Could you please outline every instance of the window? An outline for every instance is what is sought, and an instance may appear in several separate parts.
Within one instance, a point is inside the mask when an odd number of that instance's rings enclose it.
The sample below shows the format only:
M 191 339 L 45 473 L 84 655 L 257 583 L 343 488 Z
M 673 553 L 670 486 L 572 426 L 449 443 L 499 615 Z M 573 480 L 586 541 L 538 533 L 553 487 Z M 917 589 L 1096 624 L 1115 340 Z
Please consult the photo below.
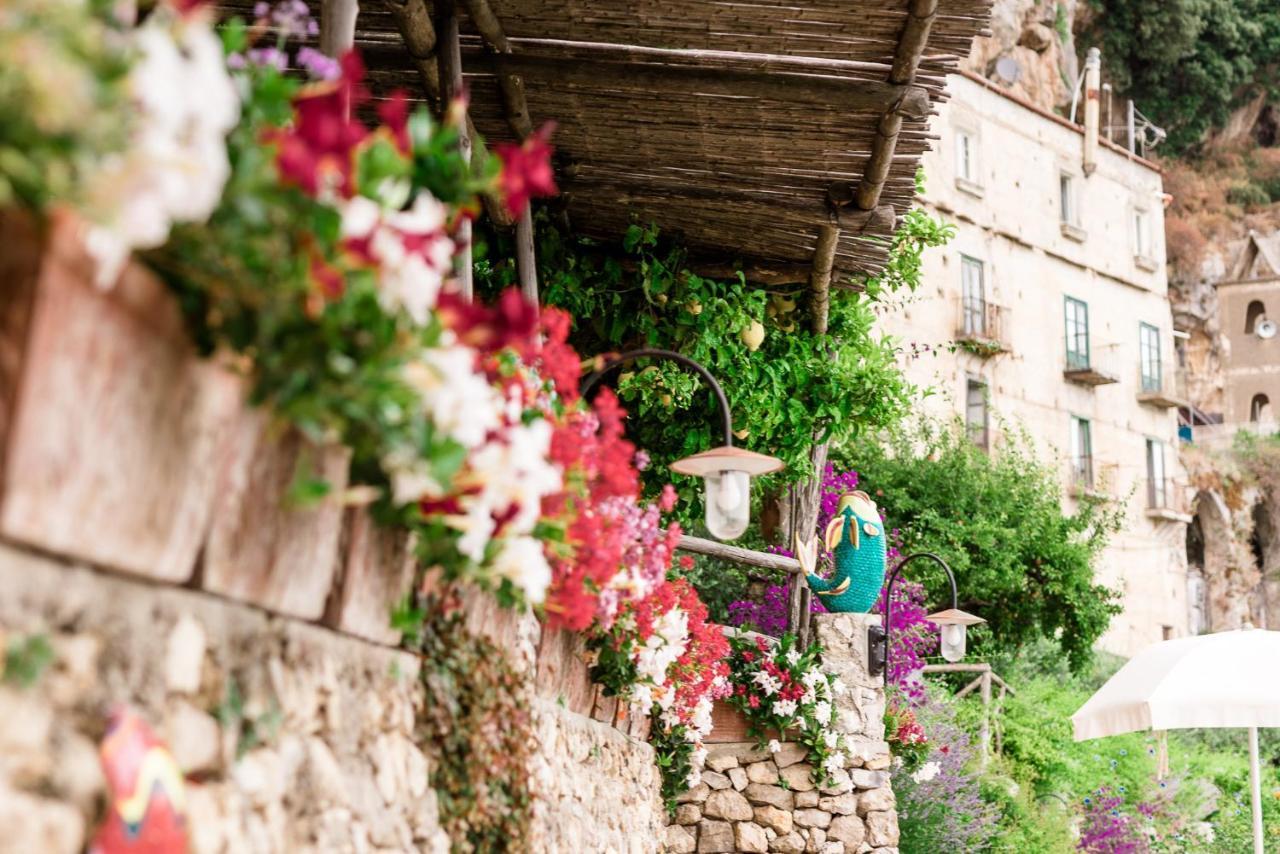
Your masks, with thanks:
M 1155 326 L 1145 323 L 1140 323 L 1140 363 L 1142 391 L 1150 393 L 1161 391 L 1162 383 L 1162 372 L 1160 338 L 1159 330 Z
M 1174 627 L 1170 625 L 1165 624 L 1161 626 L 1162 634 L 1162 639 L 1166 641 L 1169 640 L 1174 639 Z
M 1059 179 L 1060 199 L 1060 220 L 1062 224 L 1074 226 L 1078 225 L 1075 194 L 1075 182 L 1073 176 L 1067 173 L 1060 173 Z
M 969 378 L 966 383 L 965 410 L 965 422 L 968 435 L 975 445 L 984 449 L 989 448 L 988 427 L 989 423 L 988 410 L 988 388 L 985 382 L 979 379 Z
M 1267 395 L 1259 393 L 1253 396 L 1250 407 L 1250 422 L 1267 422 L 1271 421 L 1271 414 L 1269 404 L 1269 399 Z
M 1167 507 L 1168 487 L 1165 476 L 1165 450 L 1163 441 L 1153 439 L 1146 439 L 1146 462 L 1148 481 L 1148 507 L 1155 509 Z
M 1267 316 L 1264 303 L 1258 300 L 1254 300 L 1249 303 L 1246 311 L 1245 330 L 1245 334 L 1255 334 L 1258 322 Z
M 1071 446 L 1070 444 L 1072 478 L 1075 484 L 1086 489 L 1091 489 L 1093 485 L 1093 469 L 1091 447 L 1091 425 L 1088 420 L 1072 416 L 1071 421 Z
M 958 180 L 977 183 L 976 136 L 970 132 L 961 130 L 956 132 L 956 176 Z
M 967 335 L 984 335 L 986 328 L 986 312 L 984 270 L 983 262 L 962 254 L 961 259 L 962 293 L 962 331 Z
M 1088 315 L 1087 304 L 1075 298 L 1067 297 L 1065 301 L 1066 361 L 1068 370 L 1082 370 L 1090 367 L 1089 346 Z
M 1145 209 L 1136 208 L 1133 212 L 1134 252 L 1136 256 L 1144 259 L 1152 257 L 1150 242 L 1149 215 Z

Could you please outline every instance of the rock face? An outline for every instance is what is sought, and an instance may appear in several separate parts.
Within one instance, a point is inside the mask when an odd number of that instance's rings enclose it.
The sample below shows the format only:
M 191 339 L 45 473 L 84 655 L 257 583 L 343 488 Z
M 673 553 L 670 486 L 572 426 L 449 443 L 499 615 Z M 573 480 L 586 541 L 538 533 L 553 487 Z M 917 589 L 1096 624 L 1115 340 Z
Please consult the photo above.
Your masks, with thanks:
M 818 639 L 824 649 L 823 668 L 841 679 L 849 689 L 835 701 L 846 740 L 849 769 L 837 772 L 831 782 L 815 782 L 804 746 L 785 742 L 777 752 L 759 751 L 752 743 L 713 743 L 708 745 L 707 767 L 714 770 L 710 786 L 706 781 L 677 798 L 682 802 L 668 831 L 665 851 L 719 851 L 848 854 L 875 851 L 895 852 L 898 839 L 897 816 L 888 771 L 890 756 L 884 737 L 884 698 L 881 680 L 865 672 L 867 624 L 880 618 L 866 615 L 826 614 L 813 616 Z
M 975 39 L 969 57 L 960 63 L 963 69 L 988 79 L 1004 89 L 1046 110 L 1070 105 L 1072 95 L 1072 86 L 1080 73 L 1072 32 L 1078 0 L 996 0 L 992 10 L 991 37 Z

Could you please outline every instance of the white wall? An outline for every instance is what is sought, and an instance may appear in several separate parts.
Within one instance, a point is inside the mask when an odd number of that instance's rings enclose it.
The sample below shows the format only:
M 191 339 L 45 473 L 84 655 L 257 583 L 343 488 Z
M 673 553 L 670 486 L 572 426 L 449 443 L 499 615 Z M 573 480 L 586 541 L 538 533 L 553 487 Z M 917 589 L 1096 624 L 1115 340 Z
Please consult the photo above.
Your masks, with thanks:
M 1167 477 L 1178 477 L 1175 411 L 1139 402 L 1139 322 L 1159 328 L 1164 372 L 1171 377 L 1175 361 L 1164 259 L 1161 175 L 1152 167 L 1100 146 L 1098 171 L 1085 179 L 1080 168 L 1081 133 L 958 74 L 950 79 L 951 99 L 931 125 L 941 138 L 925 157 L 925 207 L 958 227 L 950 245 L 926 253 L 924 283 L 917 294 L 904 298 L 882 318 L 883 329 L 903 340 L 910 379 L 939 392 L 922 405 L 933 413 L 962 413 L 967 376 L 987 382 L 994 429 L 998 416 L 1025 427 L 1047 459 L 1057 459 L 1067 485 L 1070 415 L 1091 420 L 1095 473 L 1127 507 L 1126 525 L 1102 558 L 1098 579 L 1123 591 L 1124 612 L 1115 619 L 1101 646 L 1127 655 L 1162 637 L 1167 625 L 1176 637 L 1188 631 L 1183 523 L 1148 517 L 1146 438 L 1165 441 Z M 1010 351 L 986 358 L 946 346 L 955 339 L 960 317 L 961 254 L 984 262 L 987 301 L 1005 307 L 1004 327 Z M 1070 296 L 1088 303 L 1092 364 L 1119 377 L 1117 383 L 1090 388 L 1065 381 L 1064 298 Z M 1059 216 L 1059 173 L 1074 175 L 1079 226 L 1078 240 L 1064 235 Z M 956 139 L 961 130 L 977 139 L 977 187 L 956 180 Z M 1135 259 L 1132 213 L 1135 207 L 1147 210 L 1151 264 Z M 913 345 L 931 345 L 932 352 L 912 358 Z M 1067 493 L 1064 508 L 1073 513 L 1076 501 Z

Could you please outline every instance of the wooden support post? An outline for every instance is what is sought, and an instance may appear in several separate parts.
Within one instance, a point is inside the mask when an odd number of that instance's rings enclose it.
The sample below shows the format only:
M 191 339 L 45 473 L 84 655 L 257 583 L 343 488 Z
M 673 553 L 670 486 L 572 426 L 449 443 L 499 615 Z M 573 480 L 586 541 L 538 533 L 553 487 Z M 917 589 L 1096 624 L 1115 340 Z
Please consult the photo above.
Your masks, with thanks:
M 989 669 L 981 674 L 980 694 L 983 707 L 980 732 L 980 747 L 981 753 L 980 766 L 984 771 L 988 764 L 991 746 L 991 673 Z
M 527 301 L 536 306 L 539 302 L 539 296 L 534 239 L 533 221 L 530 202 L 526 201 L 522 212 L 516 224 L 516 260 L 518 277 L 521 291 Z
M 334 58 L 341 56 L 353 47 L 355 39 L 355 28 L 359 7 L 357 0 L 322 0 L 320 28 L 320 47 L 323 53 Z
M 456 1 L 446 0 L 442 5 L 442 19 L 440 29 L 443 41 L 440 52 L 441 76 L 445 85 L 445 104 L 451 102 L 453 98 L 461 94 L 464 89 L 459 30 L 459 12 Z M 458 228 L 457 240 L 460 244 L 458 278 L 461 295 L 467 302 L 474 299 L 471 222 L 465 219 Z M 470 132 L 459 134 L 459 148 L 467 163 L 471 163 L 472 149 L 472 137 Z M 467 124 L 469 130 L 470 122 L 468 117 Z
M 813 320 L 813 332 L 818 335 L 825 335 L 828 327 L 829 301 L 829 292 L 836 249 L 839 237 L 839 229 L 832 224 L 822 228 L 819 232 L 810 279 L 811 303 L 811 312 Z

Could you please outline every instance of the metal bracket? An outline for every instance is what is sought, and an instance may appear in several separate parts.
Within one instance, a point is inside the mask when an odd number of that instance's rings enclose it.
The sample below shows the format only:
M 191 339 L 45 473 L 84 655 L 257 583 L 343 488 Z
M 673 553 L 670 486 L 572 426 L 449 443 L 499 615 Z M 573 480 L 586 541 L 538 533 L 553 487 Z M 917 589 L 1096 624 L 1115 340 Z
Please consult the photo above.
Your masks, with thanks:
M 868 654 L 867 669 L 870 676 L 875 677 L 879 676 L 884 672 L 886 663 L 886 644 L 887 634 L 884 628 L 878 625 L 868 626 L 867 632 Z

